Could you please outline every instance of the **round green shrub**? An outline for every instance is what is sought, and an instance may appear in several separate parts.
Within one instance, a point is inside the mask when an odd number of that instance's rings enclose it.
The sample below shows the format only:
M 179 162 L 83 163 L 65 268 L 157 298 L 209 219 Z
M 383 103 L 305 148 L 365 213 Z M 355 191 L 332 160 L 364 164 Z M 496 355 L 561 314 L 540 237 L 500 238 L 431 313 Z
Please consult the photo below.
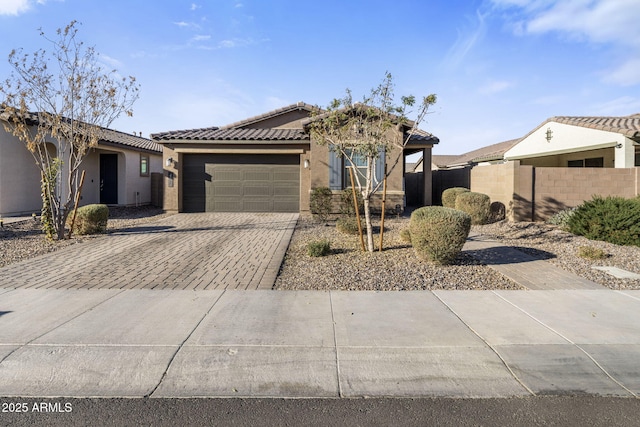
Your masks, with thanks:
M 409 227 L 412 245 L 419 258 L 439 265 L 446 265 L 452 263 L 460 252 L 468 236 L 471 225 L 471 217 L 467 213 L 451 208 L 435 206 L 429 206 L 415 210 L 411 215 Z
M 310 196 L 310 209 L 311 213 L 318 216 L 321 221 L 326 221 L 328 217 L 332 210 L 332 191 L 327 187 L 319 187 L 313 189 Z
M 599 240 L 620 245 L 629 245 L 640 246 L 640 198 L 628 199 L 620 197 L 606 197 L 594 196 L 592 200 L 588 201 L 577 207 L 566 223 L 571 233 L 583 236 L 592 240 Z
M 307 248 L 307 252 L 310 257 L 319 257 L 328 255 L 330 252 L 330 242 L 327 240 L 316 240 L 308 243 Z
M 455 203 L 455 209 L 457 209 L 467 213 L 471 216 L 472 225 L 482 225 L 487 223 L 491 214 L 491 202 L 489 196 L 485 194 L 473 192 L 463 192 L 457 195 Z
M 106 232 L 109 210 L 106 204 L 90 204 L 78 208 L 74 226 L 74 233 L 78 235 L 84 235 L 104 233 Z
M 569 220 L 575 211 L 575 208 L 570 208 L 559 211 L 552 216 L 548 218 L 546 222 L 550 224 L 559 226 L 562 230 L 568 231 L 569 226 L 568 225 Z
M 359 234 L 358 224 L 357 223 L 357 218 L 349 216 L 339 218 L 336 222 L 336 229 L 341 232 L 346 234 L 355 235 Z
M 443 191 L 441 199 L 442 199 L 442 206 L 451 208 L 455 208 L 455 203 L 458 195 L 470 191 L 469 189 L 462 187 L 453 187 Z

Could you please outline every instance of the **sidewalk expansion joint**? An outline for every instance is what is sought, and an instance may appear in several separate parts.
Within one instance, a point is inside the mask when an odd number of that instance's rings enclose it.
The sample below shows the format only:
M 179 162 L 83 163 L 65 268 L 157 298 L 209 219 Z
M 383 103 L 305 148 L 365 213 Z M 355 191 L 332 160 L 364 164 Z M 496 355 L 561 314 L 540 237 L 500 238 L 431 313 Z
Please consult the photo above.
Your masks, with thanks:
M 334 313 L 333 300 L 333 293 L 329 290 L 329 298 L 331 313 L 334 342 L 336 361 L 336 373 L 338 389 L 338 394 L 339 398 L 343 398 L 344 396 L 342 388 L 341 379 L 340 365 L 339 356 L 339 348 L 337 338 L 336 322 Z
M 466 322 L 443 300 L 434 292 L 431 293 L 453 314 L 473 333 L 490 349 L 499 358 L 502 363 L 506 368 L 514 379 L 529 393 L 533 396 L 536 396 L 536 393 L 523 382 L 511 368 L 507 362 L 498 351 L 494 346 L 493 346 L 482 336 Z
M 176 350 L 171 357 L 160 379 L 153 389 L 149 393 L 144 396 L 144 398 L 148 398 L 153 397 L 153 395 L 161 385 L 167 375 L 168 372 L 179 352 L 184 348 L 186 343 L 210 313 L 214 307 L 226 292 L 224 289 L 219 296 L 215 300 L 206 312 L 197 323 L 186 337 L 179 345 Z
M 554 333 L 578 349 L 588 357 L 597 368 L 601 371 L 612 381 L 632 396 L 636 398 L 640 398 L 639 395 L 628 388 L 609 373 L 592 355 L 579 345 L 558 331 L 543 322 L 528 312 L 507 299 L 495 291 L 490 291 L 506 302 L 529 317 L 536 322 L 550 331 Z

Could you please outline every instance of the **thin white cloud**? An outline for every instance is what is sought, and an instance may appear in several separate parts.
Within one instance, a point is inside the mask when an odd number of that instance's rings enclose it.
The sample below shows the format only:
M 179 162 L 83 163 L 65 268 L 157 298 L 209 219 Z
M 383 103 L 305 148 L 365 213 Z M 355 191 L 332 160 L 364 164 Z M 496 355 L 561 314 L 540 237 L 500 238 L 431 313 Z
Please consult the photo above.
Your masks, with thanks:
M 474 20 L 475 28 L 469 33 L 458 32 L 458 38 L 449 50 L 445 59 L 445 64 L 454 68 L 461 64 L 467 55 L 479 41 L 483 38 L 486 33 L 485 16 L 478 11 Z
M 484 95 L 491 95 L 499 93 L 504 91 L 514 86 L 514 82 L 504 81 L 491 81 L 486 84 L 478 89 L 478 93 Z
M 105 63 L 111 67 L 119 68 L 123 65 L 121 61 L 118 60 L 107 55 L 101 54 L 99 57 L 101 61 Z
M 517 35 L 556 33 L 569 40 L 609 47 L 608 53 L 617 59 L 610 69 L 601 71 L 603 82 L 625 86 L 640 84 L 640 77 L 637 71 L 640 64 L 640 10 L 637 0 L 489 0 L 494 7 L 506 13 L 511 13 L 507 18 L 507 23 Z
M 190 40 L 193 42 L 200 42 L 207 41 L 211 39 L 211 36 L 209 35 L 197 35 Z
M 197 10 L 197 9 L 201 8 L 201 6 L 195 3 L 192 3 L 190 6 L 190 10 L 193 11 Z
M 174 22 L 174 25 L 178 26 L 180 28 L 188 29 L 190 30 L 197 31 L 201 29 L 201 27 L 199 24 L 192 22 L 181 21 L 177 22 Z
M 611 70 L 607 70 L 604 74 L 604 81 L 606 82 L 623 86 L 630 86 L 640 84 L 640 55 L 637 57 L 624 61 L 622 64 Z
M 527 29 L 528 33 L 543 33 L 553 31 L 564 33 L 572 37 L 598 43 L 607 43 L 611 42 L 634 46 L 640 46 L 640 27 L 637 23 L 640 19 L 640 11 L 637 0 L 565 0 L 554 4 L 551 8 L 541 11 L 528 22 Z
M 611 116 L 622 116 L 640 113 L 640 99 L 629 96 L 624 96 L 601 104 L 592 106 L 592 110 L 598 115 Z
M 16 16 L 20 14 L 28 11 L 32 8 L 29 0 L 0 0 L 0 15 L 9 15 Z

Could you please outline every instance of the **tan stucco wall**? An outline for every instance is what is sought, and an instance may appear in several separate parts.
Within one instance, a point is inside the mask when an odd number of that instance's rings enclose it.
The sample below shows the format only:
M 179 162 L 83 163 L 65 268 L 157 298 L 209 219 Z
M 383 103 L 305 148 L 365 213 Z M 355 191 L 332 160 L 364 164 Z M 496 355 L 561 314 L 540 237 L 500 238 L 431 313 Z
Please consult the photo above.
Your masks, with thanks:
M 179 198 L 180 191 L 179 190 L 180 179 L 182 168 L 182 158 L 172 149 L 164 145 L 163 150 L 162 168 L 164 184 L 163 195 L 163 210 L 170 212 L 177 212 L 181 211 L 181 204 Z M 165 165 L 169 158 L 172 158 L 174 162 L 169 166 Z M 173 175 L 173 180 L 170 176 Z
M 502 202 L 507 210 L 507 216 L 510 220 L 517 221 L 543 220 L 563 209 L 577 206 L 587 200 L 591 199 L 593 195 L 608 196 L 634 197 L 640 194 L 640 168 L 570 168 L 562 167 L 554 168 L 519 165 L 517 160 L 503 164 L 472 168 L 471 174 L 471 190 L 489 195 L 492 201 Z
M 22 142 L 0 127 L 0 215 L 6 216 L 39 212 L 41 208 L 40 183 L 40 173 L 35 161 Z M 85 179 L 82 191 L 80 205 L 99 203 L 100 168 L 99 153 L 118 153 L 118 205 L 136 205 L 136 192 L 140 192 L 137 200 L 138 204 L 148 204 L 151 200 L 151 184 L 150 177 L 141 177 L 139 173 L 140 152 L 126 149 L 119 150 L 100 147 L 91 150 L 82 163 L 80 170 L 86 170 Z M 160 154 L 149 153 L 150 165 L 150 172 L 160 172 L 162 163 Z M 66 163 L 63 167 L 63 182 L 66 182 L 67 173 Z
M 22 142 L 12 135 L 6 132 L 0 123 L 0 216 L 8 216 L 24 214 L 39 213 L 41 208 L 40 185 L 40 173 L 34 159 Z

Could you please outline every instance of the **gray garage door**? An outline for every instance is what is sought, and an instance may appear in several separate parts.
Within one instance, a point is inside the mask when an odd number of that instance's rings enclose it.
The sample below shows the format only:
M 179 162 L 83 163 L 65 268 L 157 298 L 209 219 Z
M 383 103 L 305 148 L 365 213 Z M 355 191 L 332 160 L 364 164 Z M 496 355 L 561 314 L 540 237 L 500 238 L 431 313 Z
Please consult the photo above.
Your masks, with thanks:
M 236 155 L 190 154 L 183 157 L 183 211 L 188 212 L 298 212 L 300 188 L 299 155 Z

